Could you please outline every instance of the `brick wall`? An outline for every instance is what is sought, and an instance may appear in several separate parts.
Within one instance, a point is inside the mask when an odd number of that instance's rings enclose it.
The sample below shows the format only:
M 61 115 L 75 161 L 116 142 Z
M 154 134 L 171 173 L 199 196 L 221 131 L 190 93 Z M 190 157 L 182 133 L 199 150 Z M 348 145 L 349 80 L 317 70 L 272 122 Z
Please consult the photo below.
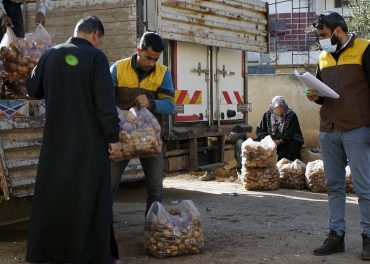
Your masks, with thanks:
M 270 16 L 270 51 L 277 51 L 281 52 L 288 51 L 306 51 L 310 49 L 316 40 L 316 33 L 312 33 L 308 34 L 305 31 L 306 28 L 314 22 L 317 16 L 315 12 L 301 12 L 299 13 L 281 13 L 274 15 Z

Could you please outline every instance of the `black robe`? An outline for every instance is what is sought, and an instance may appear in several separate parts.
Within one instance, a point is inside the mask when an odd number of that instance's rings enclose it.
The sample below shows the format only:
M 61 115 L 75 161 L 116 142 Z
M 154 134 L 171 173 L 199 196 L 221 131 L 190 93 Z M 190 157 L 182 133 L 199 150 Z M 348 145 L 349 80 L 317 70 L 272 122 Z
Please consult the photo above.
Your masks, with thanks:
M 256 133 L 257 137 L 256 141 L 260 141 L 267 136 L 271 135 L 274 140 L 282 139 L 284 143 L 278 146 L 277 151 L 279 157 L 278 159 L 286 158 L 292 161 L 296 159 L 301 159 L 300 151 L 304 142 L 298 119 L 296 114 L 292 111 L 287 114 L 285 118 L 284 128 L 281 136 L 279 137 L 272 135 L 271 116 L 270 111 L 267 111 L 261 120 L 256 129 Z
M 55 47 L 44 54 L 31 76 L 26 82 L 27 90 L 30 96 L 46 99 L 46 119 L 43 140 L 39 162 L 29 229 L 26 261 L 34 263 L 94 263 L 98 264 L 113 263 L 118 256 L 118 252 L 113 234 L 113 214 L 110 197 L 111 183 L 108 143 L 115 143 L 119 141 L 119 120 L 116 108 L 108 61 L 103 52 L 93 47 L 87 40 L 79 38 L 71 38 L 66 43 Z

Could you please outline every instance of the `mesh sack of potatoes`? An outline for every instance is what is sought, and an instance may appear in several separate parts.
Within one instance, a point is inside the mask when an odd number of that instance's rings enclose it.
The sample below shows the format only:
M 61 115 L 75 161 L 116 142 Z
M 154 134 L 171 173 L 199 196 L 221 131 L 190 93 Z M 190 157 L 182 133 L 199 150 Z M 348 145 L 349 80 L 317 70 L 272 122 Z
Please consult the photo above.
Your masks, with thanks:
M 54 45 L 51 36 L 47 32 L 43 26 L 40 24 L 36 27 L 35 32 L 26 34 L 24 38 L 17 38 L 10 27 L 7 28 L 7 32 L 5 33 L 0 45 L 0 58 L 3 62 L 3 75 L 7 80 L 11 82 L 28 78 L 31 74 L 33 69 L 37 64 L 41 56 Z
M 347 166 L 346 169 L 346 184 L 345 182 L 346 192 L 352 194 L 354 194 L 355 193 L 353 184 L 352 180 L 352 176 L 351 171 L 349 166 Z
M 119 136 L 122 147 L 122 149 L 119 157 L 112 161 L 118 161 L 128 159 L 150 157 L 158 155 L 162 151 L 161 131 L 161 127 L 154 115 L 146 108 L 140 108 L 134 107 L 129 110 L 122 110 L 118 109 L 119 114 L 121 131 Z
M 144 247 L 145 253 L 160 258 L 173 257 L 177 256 L 203 253 L 204 249 L 204 237 L 201 218 L 200 214 L 193 202 L 189 200 L 184 200 L 173 208 L 167 213 L 163 205 L 157 202 L 153 203 L 146 217 L 144 232 Z
M 327 191 L 325 179 L 324 169 L 323 162 L 322 160 L 315 160 L 317 161 L 310 162 L 307 164 L 305 176 L 306 176 L 306 184 L 307 188 L 313 192 L 318 193 L 326 193 Z
M 242 150 L 243 162 L 244 166 L 249 168 L 253 167 L 269 167 L 276 166 L 277 161 L 278 157 L 276 150 L 276 145 L 269 135 L 259 142 L 254 141 L 250 138 L 244 142 L 243 142 L 242 146 Z
M 303 162 L 298 159 L 297 159 L 293 162 L 287 159 L 283 158 L 277 164 L 280 174 L 280 187 L 282 188 L 297 189 L 304 189 L 305 187 L 305 178 L 306 166 Z
M 279 171 L 278 169 L 275 165 L 274 167 L 258 168 L 253 168 L 245 167 L 242 169 L 242 173 L 244 177 L 243 186 L 248 190 L 275 190 L 279 188 Z

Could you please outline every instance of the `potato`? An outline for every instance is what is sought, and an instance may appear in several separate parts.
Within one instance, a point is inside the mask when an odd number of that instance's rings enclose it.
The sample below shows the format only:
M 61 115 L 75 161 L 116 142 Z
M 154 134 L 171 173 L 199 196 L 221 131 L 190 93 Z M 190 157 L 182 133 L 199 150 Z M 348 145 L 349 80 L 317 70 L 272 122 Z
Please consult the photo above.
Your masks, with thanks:
M 10 48 L 8 49 L 7 50 L 4 55 L 5 57 L 5 61 L 11 62 L 15 61 L 18 55 L 16 51 Z
M 318 161 L 310 162 L 308 163 L 306 169 L 306 182 L 307 188 L 316 193 L 326 193 L 327 191 L 323 166 L 323 162 L 320 160 L 316 160 Z
M 183 255 L 203 253 L 204 243 L 204 238 L 202 226 L 199 216 L 195 210 L 188 210 L 186 213 L 178 208 L 170 210 L 169 213 L 158 210 L 156 215 L 152 216 L 154 211 L 149 212 L 149 215 L 152 214 L 151 218 L 147 219 L 145 223 L 144 236 L 144 244 L 145 252 L 158 258 L 173 257 Z
M 23 57 L 19 57 L 18 60 L 18 64 L 22 66 L 28 66 L 29 62 L 29 60 L 27 58 Z
M 20 75 L 24 74 L 28 74 L 29 70 L 27 66 L 18 66 L 17 70 Z
M 7 61 L 3 63 L 3 67 L 4 71 L 8 72 L 12 72 L 16 71 L 18 67 L 17 66 L 14 62 L 7 62 Z
M 283 159 L 278 162 L 277 167 L 279 168 L 280 176 L 280 187 L 282 188 L 299 189 L 304 189 L 305 187 L 305 178 L 306 166 L 302 161 L 298 160 L 292 162 L 286 159 Z
M 30 63 L 36 63 L 35 58 L 31 57 L 27 56 L 29 57 L 25 57 L 29 60 Z
M 259 168 L 243 168 L 242 172 L 244 175 L 244 180 L 243 184 L 246 189 L 249 190 L 275 190 L 279 188 L 279 175 L 280 177 L 279 171 L 276 166 L 275 167 Z

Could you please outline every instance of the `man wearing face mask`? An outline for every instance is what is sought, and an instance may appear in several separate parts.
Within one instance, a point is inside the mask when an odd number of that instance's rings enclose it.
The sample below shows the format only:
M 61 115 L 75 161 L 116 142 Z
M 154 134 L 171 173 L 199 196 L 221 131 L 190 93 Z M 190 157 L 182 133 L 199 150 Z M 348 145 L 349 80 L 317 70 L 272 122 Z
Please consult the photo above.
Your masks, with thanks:
M 147 108 L 157 119 L 161 126 L 163 125 L 163 115 L 169 115 L 173 114 L 175 109 L 174 98 L 174 90 L 171 75 L 167 67 L 157 62 L 164 48 L 164 43 L 161 37 L 154 32 L 145 32 L 142 37 L 137 51 L 132 57 L 121 60 L 112 65 L 110 70 L 114 86 L 115 86 L 116 104 L 121 110 L 128 110 L 134 106 Z M 140 159 L 144 172 L 147 191 L 146 215 L 150 208 L 152 203 L 156 201 L 162 203 L 163 183 L 163 156 L 161 152 L 158 156 L 145 158 Z M 113 203 L 115 192 L 121 179 L 122 175 L 130 160 L 125 160 L 117 162 L 113 162 L 111 166 L 111 187 L 112 203 Z
M 313 25 L 317 30 L 322 50 L 318 60 L 317 78 L 326 84 L 340 95 L 339 99 L 318 96 L 315 90 L 311 89 L 311 94 L 307 95 L 308 99 L 322 106 L 320 112 L 320 127 L 319 138 L 325 172 L 326 183 L 328 190 L 328 200 L 330 217 L 328 222 L 330 231 L 327 238 L 322 246 L 314 250 L 314 254 L 322 256 L 345 251 L 344 239 L 346 226 L 345 217 L 346 196 L 345 187 L 345 168 L 349 162 L 352 174 L 354 187 L 360 207 L 363 244 L 361 260 L 370 260 L 370 127 L 370 48 L 369 41 L 358 38 L 353 34 L 349 34 L 347 26 L 342 16 L 335 12 L 327 11 L 320 15 Z

